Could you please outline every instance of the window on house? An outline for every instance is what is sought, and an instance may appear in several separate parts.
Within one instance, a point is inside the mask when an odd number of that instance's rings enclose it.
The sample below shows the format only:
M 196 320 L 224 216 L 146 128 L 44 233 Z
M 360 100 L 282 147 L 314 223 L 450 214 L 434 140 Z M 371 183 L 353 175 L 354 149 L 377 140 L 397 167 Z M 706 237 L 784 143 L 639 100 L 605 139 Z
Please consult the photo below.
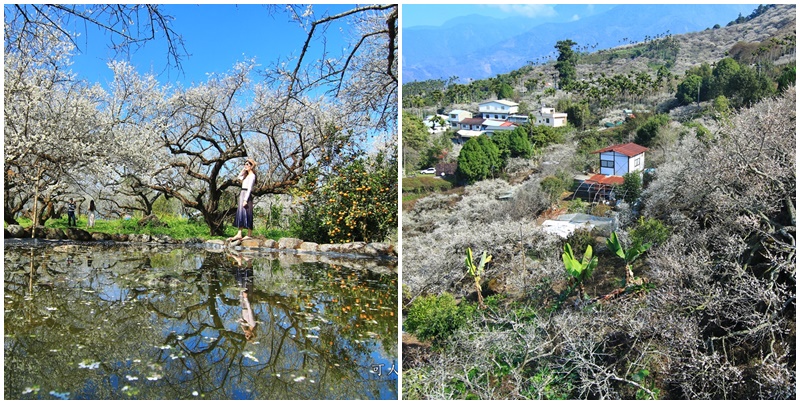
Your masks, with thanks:
M 601 167 L 606 168 L 613 168 L 614 166 L 614 162 L 611 160 L 601 160 L 600 162 Z
M 548 123 L 550 123 L 550 118 L 546 118 L 546 123 L 550 124 Z
M 634 161 L 634 167 L 639 167 L 640 165 L 640 158 L 636 158 Z

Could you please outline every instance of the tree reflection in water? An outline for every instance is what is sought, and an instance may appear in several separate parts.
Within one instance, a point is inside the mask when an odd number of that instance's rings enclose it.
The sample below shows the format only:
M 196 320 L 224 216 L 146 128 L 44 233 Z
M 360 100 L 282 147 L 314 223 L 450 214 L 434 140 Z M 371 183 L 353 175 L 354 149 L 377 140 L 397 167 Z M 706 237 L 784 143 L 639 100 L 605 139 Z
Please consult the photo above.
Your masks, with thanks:
M 76 399 L 152 398 L 277 399 L 397 399 L 397 374 L 390 371 L 397 365 L 397 276 L 391 271 L 376 272 L 318 263 L 288 263 L 272 258 L 235 253 L 228 256 L 194 249 L 167 249 L 144 252 L 139 249 L 90 245 L 51 247 L 5 246 L 5 393 L 7 398 L 43 398 L 66 397 Z

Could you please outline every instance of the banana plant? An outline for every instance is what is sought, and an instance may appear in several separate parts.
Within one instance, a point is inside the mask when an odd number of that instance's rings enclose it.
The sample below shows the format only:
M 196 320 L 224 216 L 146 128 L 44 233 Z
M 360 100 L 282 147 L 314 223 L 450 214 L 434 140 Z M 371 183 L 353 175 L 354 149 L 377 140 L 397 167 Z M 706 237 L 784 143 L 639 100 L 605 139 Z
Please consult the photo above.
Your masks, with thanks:
M 625 261 L 626 269 L 626 287 L 633 284 L 634 278 L 632 268 L 632 264 L 637 258 L 651 247 L 652 243 L 648 243 L 641 245 L 638 241 L 626 250 L 622 246 L 617 236 L 616 232 L 612 232 L 611 237 L 607 241 L 607 245 L 610 250 Z
M 466 262 L 467 270 L 467 274 L 473 278 L 478 297 L 479 305 L 481 308 L 485 308 L 482 296 L 482 289 L 480 284 L 481 276 L 484 272 L 486 264 L 487 264 L 491 261 L 492 257 L 491 255 L 487 255 L 486 251 L 483 252 L 480 262 L 477 266 L 475 265 L 471 248 L 467 247 L 467 254 Z
M 575 258 L 571 245 L 567 242 L 564 246 L 564 252 L 562 255 L 562 259 L 567 273 L 574 279 L 578 286 L 579 296 L 582 300 L 585 295 L 584 286 L 584 281 L 588 279 L 598 264 L 598 258 L 593 256 L 593 251 L 590 245 L 586 248 L 582 262 Z

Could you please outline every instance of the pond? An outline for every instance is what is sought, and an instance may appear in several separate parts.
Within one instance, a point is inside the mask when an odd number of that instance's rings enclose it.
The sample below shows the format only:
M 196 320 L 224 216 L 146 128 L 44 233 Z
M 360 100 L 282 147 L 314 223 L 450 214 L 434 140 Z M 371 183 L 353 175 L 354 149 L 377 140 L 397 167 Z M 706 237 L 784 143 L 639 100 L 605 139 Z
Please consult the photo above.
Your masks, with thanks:
M 391 269 L 378 271 L 301 260 L 256 253 L 207 251 L 199 248 L 72 244 L 12 243 L 7 240 L 4 249 L 4 383 L 6 399 L 188 399 L 398 399 L 397 272 Z

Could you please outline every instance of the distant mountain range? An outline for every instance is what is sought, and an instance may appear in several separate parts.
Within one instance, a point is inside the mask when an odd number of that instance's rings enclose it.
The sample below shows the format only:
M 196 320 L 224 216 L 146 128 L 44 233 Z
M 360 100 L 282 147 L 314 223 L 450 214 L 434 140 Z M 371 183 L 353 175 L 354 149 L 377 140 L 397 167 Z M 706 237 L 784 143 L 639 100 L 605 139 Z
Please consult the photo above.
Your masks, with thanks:
M 530 19 L 523 17 L 513 17 L 502 19 L 485 17 L 477 15 L 457 18 L 447 22 L 440 27 L 412 27 L 403 29 L 402 62 L 403 83 L 432 79 L 445 79 L 455 76 L 459 78 L 459 82 L 490 77 L 516 69 L 531 61 L 543 62 L 549 57 L 556 58 L 555 43 L 560 40 L 571 39 L 579 44 L 575 49 L 593 51 L 615 47 L 631 42 L 638 42 L 649 36 L 685 33 L 704 30 L 717 24 L 724 26 L 741 14 L 746 16 L 756 9 L 757 5 L 677 4 L 662 5 L 630 4 L 617 6 L 603 13 L 566 23 L 548 23 L 533 25 Z

